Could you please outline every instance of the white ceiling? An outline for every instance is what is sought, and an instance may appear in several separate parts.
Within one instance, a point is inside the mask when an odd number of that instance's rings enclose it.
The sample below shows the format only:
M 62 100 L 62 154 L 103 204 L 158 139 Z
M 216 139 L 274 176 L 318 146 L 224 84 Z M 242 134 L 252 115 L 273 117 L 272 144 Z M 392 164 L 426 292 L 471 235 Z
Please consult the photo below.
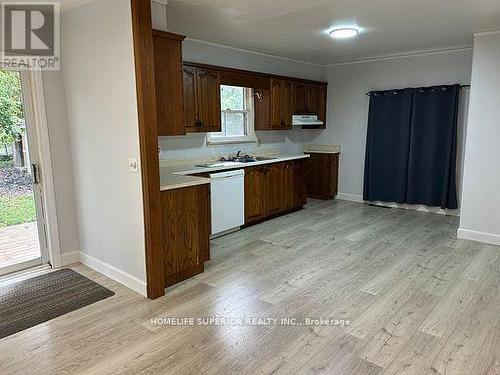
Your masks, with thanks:
M 324 65 L 416 51 L 455 48 L 472 45 L 474 32 L 500 29 L 500 0 L 168 0 L 168 29 L 185 34 L 191 38 L 292 58 Z M 364 29 L 359 37 L 353 40 L 333 41 L 327 36 L 327 30 L 332 26 L 357 24 Z

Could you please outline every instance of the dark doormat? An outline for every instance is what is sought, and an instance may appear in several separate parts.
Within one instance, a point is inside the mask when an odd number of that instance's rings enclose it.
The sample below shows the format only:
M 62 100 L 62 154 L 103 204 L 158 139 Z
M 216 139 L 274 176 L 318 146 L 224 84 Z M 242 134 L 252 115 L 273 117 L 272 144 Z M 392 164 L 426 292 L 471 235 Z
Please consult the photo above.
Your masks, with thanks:
M 114 295 L 111 291 L 70 269 L 62 269 L 13 284 L 0 289 L 0 339 L 34 326 Z

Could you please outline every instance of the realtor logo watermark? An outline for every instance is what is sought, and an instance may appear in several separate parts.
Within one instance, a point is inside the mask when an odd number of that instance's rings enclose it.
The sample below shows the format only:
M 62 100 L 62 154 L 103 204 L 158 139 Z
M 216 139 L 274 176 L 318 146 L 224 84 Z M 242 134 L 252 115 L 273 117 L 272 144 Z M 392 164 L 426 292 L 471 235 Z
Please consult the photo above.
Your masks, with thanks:
M 39 69 L 44 70 L 59 70 L 60 58 L 60 4 L 56 2 L 2 2 L 1 30 L 2 34 L 1 43 L 1 57 L 3 67 L 19 70 Z

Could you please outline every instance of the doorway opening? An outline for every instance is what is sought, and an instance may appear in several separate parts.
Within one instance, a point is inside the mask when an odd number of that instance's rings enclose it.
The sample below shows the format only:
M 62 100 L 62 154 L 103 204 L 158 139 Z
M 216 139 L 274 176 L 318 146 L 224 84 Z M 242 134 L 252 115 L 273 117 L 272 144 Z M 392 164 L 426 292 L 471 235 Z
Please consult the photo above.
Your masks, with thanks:
M 43 206 L 43 186 L 40 181 L 39 150 L 37 143 L 36 130 L 30 119 L 34 117 L 26 112 L 30 107 L 25 100 L 26 96 L 24 92 L 26 85 L 20 72 L 7 70 L 0 70 L 0 276 L 43 264 L 48 262 L 46 223 Z

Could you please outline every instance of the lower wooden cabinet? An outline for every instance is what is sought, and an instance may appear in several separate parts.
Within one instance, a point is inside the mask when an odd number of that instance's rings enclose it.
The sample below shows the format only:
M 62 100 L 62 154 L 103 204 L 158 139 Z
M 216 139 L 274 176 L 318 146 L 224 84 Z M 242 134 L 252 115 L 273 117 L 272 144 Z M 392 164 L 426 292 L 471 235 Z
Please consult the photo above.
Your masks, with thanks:
M 293 182 L 294 186 L 292 199 L 293 201 L 293 207 L 299 207 L 304 206 L 307 202 L 308 195 L 307 194 L 307 159 L 294 161 L 292 166 L 293 170 Z
M 244 186 L 245 192 L 244 207 L 245 205 L 245 223 L 258 221 L 265 217 L 267 206 L 267 181 L 266 183 L 267 176 L 265 167 L 258 166 L 256 167 L 245 168 Z
M 169 286 L 203 272 L 204 268 L 204 262 L 210 259 L 210 237 L 211 227 L 210 204 L 210 184 L 202 185 L 161 192 L 162 225 L 163 239 L 163 255 L 165 271 L 165 285 Z
M 275 215 L 291 210 L 299 208 L 307 203 L 305 165 L 303 160 L 275 163 L 263 166 L 250 167 L 245 169 L 245 223 L 246 225 L 258 222 Z
M 334 199 L 338 192 L 338 178 L 339 154 L 325 153 L 311 153 L 309 159 L 307 159 L 307 197 L 318 199 Z

